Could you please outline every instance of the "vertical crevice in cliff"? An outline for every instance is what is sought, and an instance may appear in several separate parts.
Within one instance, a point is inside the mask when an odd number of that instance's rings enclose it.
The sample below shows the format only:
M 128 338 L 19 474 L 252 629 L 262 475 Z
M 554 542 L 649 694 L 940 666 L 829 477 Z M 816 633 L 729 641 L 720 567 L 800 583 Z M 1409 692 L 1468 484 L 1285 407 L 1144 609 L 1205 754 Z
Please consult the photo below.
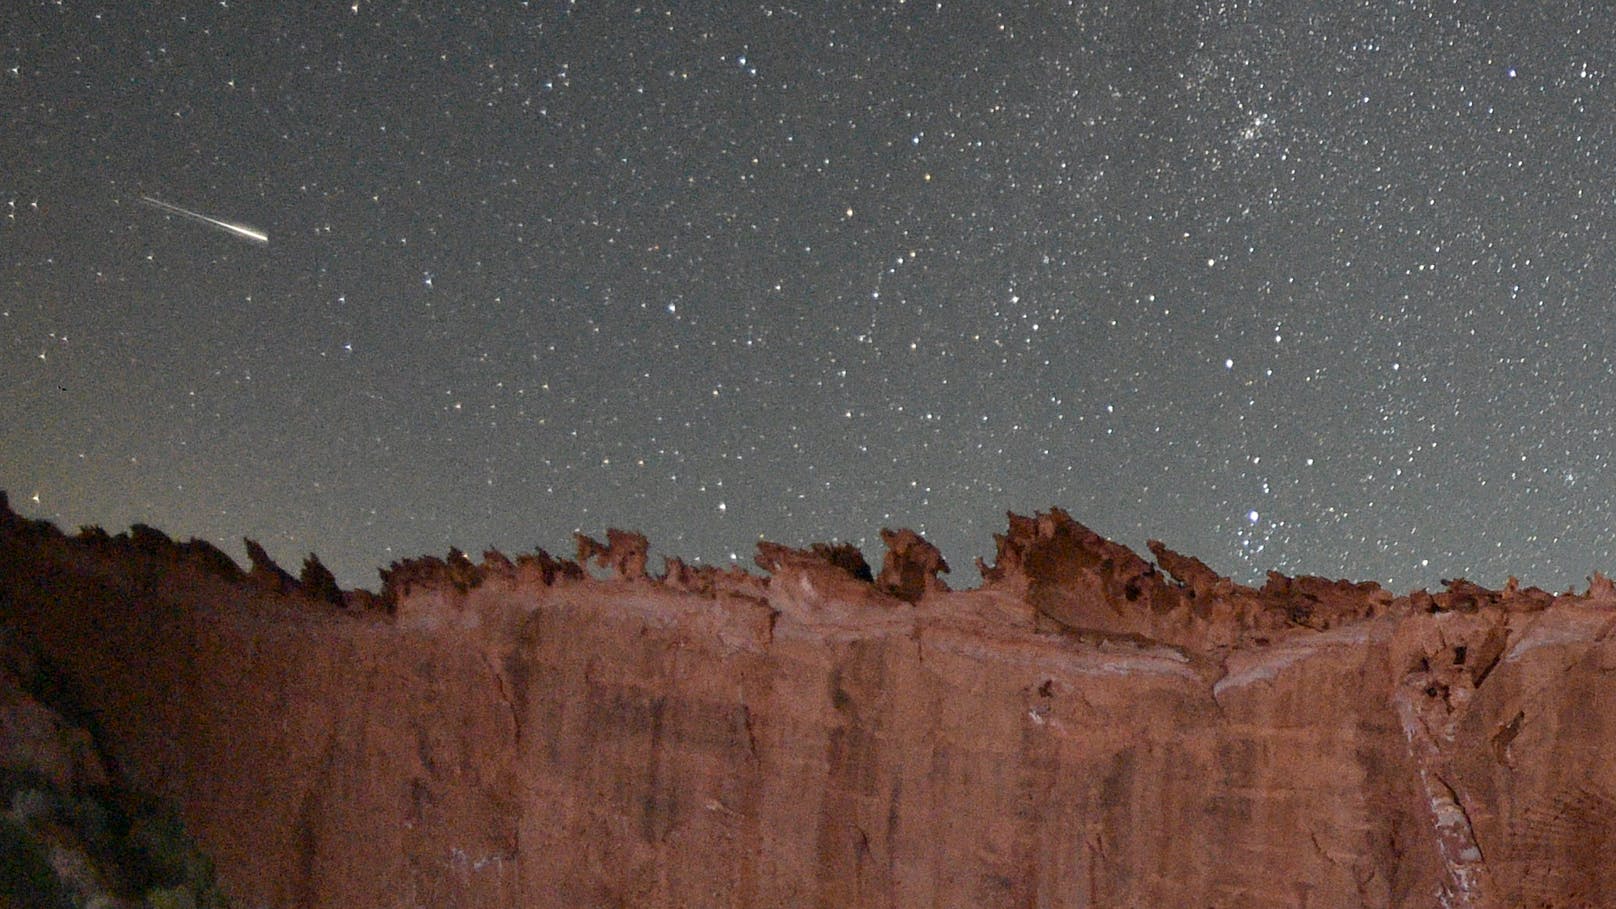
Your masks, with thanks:
M 743 731 L 746 738 L 748 758 L 754 767 L 758 766 L 760 761 L 757 738 L 753 714 L 748 704 L 742 703 L 739 708 L 739 712 Z
M 641 805 L 641 839 L 647 843 L 661 843 L 677 825 L 679 806 L 677 794 L 669 785 L 669 769 L 665 765 L 666 730 L 668 703 L 668 697 L 659 696 L 651 699 L 648 704 L 649 740 L 646 792 Z
M 493 679 L 497 695 L 505 707 L 511 722 L 512 727 L 513 743 L 519 751 L 522 744 L 522 730 L 520 714 L 513 700 L 504 676 L 491 658 L 485 652 L 482 656 L 483 665 Z
M 1404 668 L 1390 697 L 1418 776 L 1426 814 L 1445 873 L 1441 893 L 1442 906 L 1487 907 L 1498 905 L 1499 891 L 1476 831 L 1459 761 L 1464 756 L 1459 741 L 1462 722 L 1471 710 L 1479 687 L 1491 678 L 1509 644 L 1509 613 L 1497 607 L 1497 595 L 1462 580 L 1448 582 L 1450 591 L 1436 598 L 1427 596 L 1421 612 L 1409 618 L 1400 631 L 1399 657 Z M 1506 749 L 1512 733 L 1504 737 L 1502 747 L 1496 733 L 1491 743 L 1495 754 Z M 1515 594 L 1513 583 L 1506 594 Z
M 881 797 L 884 694 L 888 689 L 887 652 L 883 644 L 867 641 L 852 642 L 833 662 L 826 680 L 830 724 L 827 731 L 823 758 L 827 781 L 819 812 L 815 848 L 818 881 L 816 905 L 823 907 L 872 904 L 875 894 L 885 891 L 892 883 L 885 871 L 887 857 L 875 855 L 872 845 L 884 842 L 885 836 L 869 837 L 868 830 L 877 828 L 877 817 L 864 809 Z
M 1445 711 L 1445 704 L 1423 687 L 1423 680 L 1414 675 L 1396 689 L 1392 698 L 1426 798 L 1425 804 L 1435 835 L 1437 848 L 1447 873 L 1441 896 L 1441 905 L 1455 909 L 1490 909 L 1497 905 L 1491 873 L 1476 838 L 1471 820 L 1459 792 L 1448 780 L 1448 762 L 1425 715 L 1433 711 Z M 1438 717 L 1438 729 L 1447 724 L 1449 717 Z
M 296 866 L 299 873 L 298 878 L 288 883 L 288 890 L 294 894 L 295 905 L 302 907 L 314 907 L 320 905 L 321 899 L 317 868 L 321 851 L 320 827 L 326 816 L 326 797 L 335 767 L 339 740 L 338 723 L 333 720 L 314 776 L 304 794 L 297 814 L 295 834 Z

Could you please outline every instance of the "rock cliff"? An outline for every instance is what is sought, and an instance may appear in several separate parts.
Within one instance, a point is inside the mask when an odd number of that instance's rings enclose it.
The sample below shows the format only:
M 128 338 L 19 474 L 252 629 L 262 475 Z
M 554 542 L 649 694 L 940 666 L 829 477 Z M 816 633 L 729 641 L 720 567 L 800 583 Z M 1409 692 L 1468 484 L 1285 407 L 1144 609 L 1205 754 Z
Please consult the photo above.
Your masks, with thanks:
M 1153 562 L 1095 534 L 1061 511 L 1011 519 L 979 588 L 950 590 L 940 553 L 912 531 L 882 533 L 889 552 L 877 573 L 853 547 L 758 545 L 759 575 L 668 560 L 659 576 L 638 533 L 579 538 L 577 557 L 450 554 L 391 565 L 379 593 L 335 590 L 312 556 L 300 579 L 254 548 L 248 572 L 206 542 L 179 543 L 150 528 L 68 535 L 0 508 L 0 618 L 12 638 L 72 682 L 120 770 L 146 789 L 176 800 L 241 906 L 869 906 L 1246 906 L 1616 906 L 1616 762 L 1608 756 L 1616 727 L 1616 587 L 1597 573 L 1584 594 L 1448 582 L 1444 591 L 1395 595 L 1374 585 L 1272 574 L 1261 589 L 1240 585 L 1153 541 Z

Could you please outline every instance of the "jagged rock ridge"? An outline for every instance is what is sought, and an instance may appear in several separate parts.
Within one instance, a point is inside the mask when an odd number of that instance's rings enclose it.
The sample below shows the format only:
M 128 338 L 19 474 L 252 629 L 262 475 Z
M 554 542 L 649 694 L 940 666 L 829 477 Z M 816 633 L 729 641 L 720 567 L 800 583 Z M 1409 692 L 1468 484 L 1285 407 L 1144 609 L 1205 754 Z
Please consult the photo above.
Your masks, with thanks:
M 70 537 L 4 510 L 0 517 L 0 617 L 19 641 L 67 672 L 102 716 L 109 749 L 141 784 L 179 800 L 239 900 L 279 905 L 1400 906 L 1607 905 L 1616 874 L 1604 857 L 1616 837 L 1616 764 L 1609 760 L 1616 589 L 1600 574 L 1582 595 L 1447 581 L 1445 590 L 1396 596 L 1376 585 L 1272 574 L 1261 588 L 1239 585 L 1153 540 L 1152 563 L 1059 512 L 1011 517 L 978 589 L 949 590 L 940 553 L 913 531 L 882 532 L 888 551 L 878 573 L 849 545 L 758 545 L 760 575 L 669 560 L 652 576 L 645 537 L 614 529 L 604 542 L 580 535 L 576 557 L 449 554 L 391 565 L 379 593 L 336 590 L 312 559 L 295 579 L 255 549 L 248 572 L 206 543 L 177 543 L 151 528 Z

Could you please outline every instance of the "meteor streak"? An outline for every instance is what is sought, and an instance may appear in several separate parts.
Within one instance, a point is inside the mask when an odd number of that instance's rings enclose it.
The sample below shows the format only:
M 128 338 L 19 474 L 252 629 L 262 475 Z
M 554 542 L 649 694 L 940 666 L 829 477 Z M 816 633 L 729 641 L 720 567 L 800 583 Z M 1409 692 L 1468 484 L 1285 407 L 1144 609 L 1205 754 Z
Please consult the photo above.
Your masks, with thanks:
M 164 212 L 176 215 L 211 226 L 237 237 L 244 239 L 259 245 L 268 245 L 269 239 L 267 233 L 247 225 L 210 217 L 149 196 L 141 196 L 139 201 Z

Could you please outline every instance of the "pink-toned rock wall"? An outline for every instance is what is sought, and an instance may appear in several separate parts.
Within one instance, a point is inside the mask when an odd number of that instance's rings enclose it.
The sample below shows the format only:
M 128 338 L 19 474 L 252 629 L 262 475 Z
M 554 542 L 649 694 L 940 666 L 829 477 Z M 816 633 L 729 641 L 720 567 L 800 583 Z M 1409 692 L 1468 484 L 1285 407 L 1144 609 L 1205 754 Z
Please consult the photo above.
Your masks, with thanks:
M 1159 568 L 1057 513 L 1013 519 L 983 588 L 950 592 L 934 575 L 944 567 L 918 536 L 889 535 L 894 551 L 877 578 L 848 550 L 759 547 L 767 578 L 670 563 L 664 579 L 645 575 L 643 537 L 580 541 L 580 554 L 623 577 L 602 580 L 551 556 L 430 559 L 394 566 L 381 596 L 349 595 L 348 609 L 302 594 L 288 578 L 239 578 L 178 544 L 71 538 L 11 516 L 0 519 L 0 622 L 77 686 L 121 772 L 180 802 L 241 906 L 1018 906 L 1592 906 L 1616 904 L 1616 737 L 1616 596 L 1602 577 L 1581 597 L 1453 583 L 1446 592 L 1396 597 L 1374 586 L 1274 576 L 1262 590 L 1239 586 L 1156 544 Z

